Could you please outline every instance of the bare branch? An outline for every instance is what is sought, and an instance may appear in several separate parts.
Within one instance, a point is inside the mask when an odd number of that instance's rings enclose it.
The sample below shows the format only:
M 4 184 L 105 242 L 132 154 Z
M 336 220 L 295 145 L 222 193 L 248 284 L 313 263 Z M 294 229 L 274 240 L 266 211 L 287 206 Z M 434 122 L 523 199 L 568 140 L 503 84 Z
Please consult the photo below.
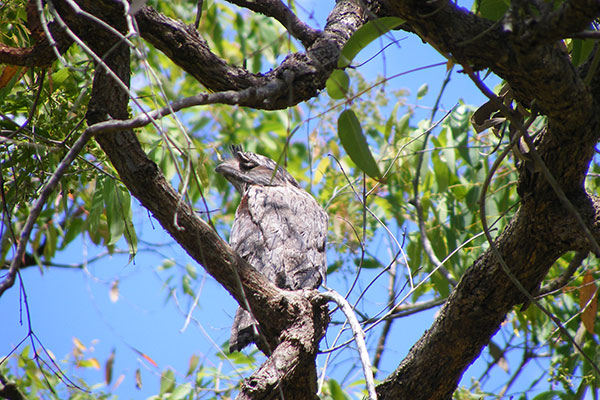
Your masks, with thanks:
M 367 348 L 364 340 L 365 336 L 355 315 L 350 305 L 346 299 L 338 293 L 330 289 L 327 292 L 321 293 L 321 296 L 336 303 L 345 315 L 352 329 L 354 338 L 357 345 L 359 355 L 363 369 L 369 399 L 373 400 L 377 399 L 373 377 L 373 372 Z
M 147 112 L 130 119 L 120 120 L 114 120 L 102 121 L 89 127 L 94 134 L 113 132 L 126 129 L 132 129 L 145 126 L 163 117 L 186 108 L 200 105 L 217 104 L 242 105 L 258 102 L 267 98 L 271 95 L 278 94 L 284 87 L 283 82 L 274 82 L 272 85 L 258 88 L 250 88 L 239 91 L 227 91 L 212 93 L 203 93 L 198 95 L 176 100 L 170 104 L 157 110 Z
M 310 47 L 317 39 L 321 32 L 312 28 L 300 20 L 284 3 L 279 0 L 261 0 L 257 1 L 239 0 L 228 0 L 229 2 L 276 19 L 286 28 L 291 35 L 301 41 L 305 48 Z
M 569 264 L 567 268 L 559 277 L 545 285 L 541 287 L 537 293 L 535 294 L 536 298 L 542 297 L 548 294 L 559 290 L 568 284 L 576 270 L 580 267 L 583 261 L 587 258 L 588 254 L 587 252 L 577 252 Z
M 445 303 L 447 299 L 445 298 L 439 298 L 426 301 L 409 304 L 401 304 L 395 307 L 392 311 L 392 313 L 386 316 L 386 320 L 391 319 L 401 318 L 439 306 Z

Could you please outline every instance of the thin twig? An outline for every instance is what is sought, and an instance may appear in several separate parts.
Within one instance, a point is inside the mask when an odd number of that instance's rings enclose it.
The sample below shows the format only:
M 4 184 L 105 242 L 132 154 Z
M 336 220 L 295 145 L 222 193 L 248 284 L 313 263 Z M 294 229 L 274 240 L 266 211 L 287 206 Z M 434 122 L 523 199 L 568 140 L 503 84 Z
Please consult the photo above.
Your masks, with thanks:
M 436 267 L 421 281 L 402 298 L 397 304 L 402 304 L 408 298 L 426 282 L 428 282 L 430 277 L 436 272 L 440 266 Z M 465 246 L 472 241 L 484 234 L 483 232 L 478 234 L 467 240 L 455 249 L 447 256 L 441 262 L 441 266 Z M 372 324 L 365 329 L 365 333 L 366 332 L 374 328 L 381 322 L 392 316 L 394 313 L 389 311 L 380 317 L 375 320 Z M 347 341 L 337 346 L 329 348 L 325 350 L 321 350 L 320 353 L 325 353 L 332 352 L 349 344 L 352 341 Z
M 340 168 L 356 198 L 361 204 L 364 208 L 383 228 L 396 245 L 398 249 L 403 255 L 405 259 L 408 274 L 411 286 L 412 289 L 413 285 L 413 279 L 408 262 L 401 244 L 384 222 L 368 207 L 363 199 L 358 193 L 354 187 L 351 183 L 341 164 L 337 158 L 331 154 L 328 155 L 334 158 Z
M 538 298 L 542 297 L 561 289 L 567 284 L 572 277 L 575 272 L 581 265 L 583 261 L 587 258 L 588 254 L 587 252 L 577 252 L 569 264 L 566 270 L 557 278 L 545 285 L 541 287 L 535 295 L 537 299 Z
M 376 347 L 374 356 L 373 361 L 373 365 L 376 371 L 379 371 L 379 364 L 385 348 L 385 344 L 393 322 L 393 318 L 385 321 L 383 328 Z M 388 310 L 392 310 L 395 306 L 395 300 L 396 296 L 395 294 L 397 263 L 394 258 L 394 260 L 391 264 L 388 275 L 389 276 L 388 285 Z
M 62 177 L 76 157 L 92 136 L 92 134 L 89 129 L 80 136 L 60 163 L 51 177 L 41 190 L 40 195 L 34 206 L 30 211 L 29 215 L 21 233 L 16 253 L 12 261 L 7 275 L 0 284 L 0 296 L 9 288 L 13 286 L 17 272 L 21 264 L 32 231 L 36 221 L 50 195 L 54 190 Z
M 61 55 L 57 44 L 49 30 L 47 21 L 44 13 L 42 0 L 36 0 L 36 3 L 40 21 L 41 26 L 45 34 L 48 41 L 48 45 L 51 47 L 57 58 L 65 67 L 69 66 L 63 56 Z
M 227 0 L 231 3 L 274 18 L 282 24 L 291 35 L 301 41 L 305 48 L 310 47 L 318 38 L 321 32 L 312 28 L 300 20 L 284 3 L 279 0 L 260 0 L 256 1 L 240 0 Z
M 365 335 L 357 319 L 352 310 L 352 308 L 346 299 L 338 293 L 330 289 L 326 292 L 321 293 L 321 296 L 336 303 L 345 315 L 352 329 L 354 338 L 356 342 L 365 378 L 368 395 L 370 400 L 377 400 L 377 395 L 375 391 L 375 387 L 372 368 L 365 342 Z
M 412 182 L 413 186 L 413 198 L 409 202 L 415 207 L 422 246 L 425 253 L 434 266 L 439 268 L 440 272 L 452 286 L 456 286 L 457 282 L 446 268 L 442 267 L 440 261 L 437 257 L 429 240 L 425 224 L 420 196 L 419 187 L 420 174 L 424 160 L 424 151 L 427 146 L 428 139 L 432 131 L 433 119 L 438 109 L 440 100 L 444 90 L 449 82 L 452 68 L 447 73 L 433 108 L 429 124 L 430 128 L 423 137 L 422 150 L 418 155 L 414 178 Z

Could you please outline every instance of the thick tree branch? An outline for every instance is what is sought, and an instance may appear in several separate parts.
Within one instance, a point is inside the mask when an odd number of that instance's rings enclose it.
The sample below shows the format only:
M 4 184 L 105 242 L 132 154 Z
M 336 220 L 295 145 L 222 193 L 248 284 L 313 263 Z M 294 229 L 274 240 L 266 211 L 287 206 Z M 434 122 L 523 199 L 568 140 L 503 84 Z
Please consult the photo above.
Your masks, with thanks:
M 319 399 L 316 395 L 317 387 L 317 379 L 315 365 L 315 360 L 319 341 L 325 335 L 326 326 L 329 321 L 328 312 L 324 299 L 318 291 L 299 291 L 313 309 L 311 310 L 305 308 L 308 303 L 297 303 L 300 307 L 296 309 L 298 318 L 281 333 L 281 340 L 267 361 L 250 377 L 242 383 L 242 390 L 237 399 L 280 399 L 282 394 L 286 400 L 300 400 Z
M 531 28 L 522 39 L 529 40 L 535 44 L 544 42 L 551 43 L 573 35 L 583 31 L 589 27 L 590 23 L 590 15 L 598 15 L 600 12 L 600 3 L 595 0 L 572 0 L 563 2 L 556 10 L 549 9 L 541 14 L 539 18 L 532 18 L 528 23 Z
M 207 43 L 193 26 L 187 25 L 182 22 L 167 17 L 150 7 L 144 7 L 134 16 L 140 30 L 140 35 L 204 85 L 214 91 L 240 90 L 259 85 L 262 74 L 252 74 L 242 68 L 230 65 L 211 51 Z
M 409 398 L 414 399 L 449 399 L 465 369 L 480 353 L 491 337 L 499 328 L 507 313 L 514 305 L 524 301 L 523 295 L 509 280 L 492 252 L 488 250 L 468 269 L 442 309 L 433 325 L 414 346 L 395 372 L 378 386 L 378 395 L 383 399 Z M 578 232 L 573 220 L 565 216 L 565 210 L 553 203 L 544 205 L 551 208 L 543 213 L 522 208 L 497 240 L 496 244 L 513 273 L 530 293 L 534 291 L 556 259 L 571 246 L 551 239 L 539 229 L 548 227 L 548 219 L 558 224 L 567 223 L 571 232 Z M 593 215 L 585 214 L 590 225 L 595 225 L 595 234 L 599 237 L 600 211 Z
M 194 28 L 164 16 L 147 6 L 135 15 L 142 37 L 167 55 L 171 60 L 193 76 L 207 88 L 216 91 L 271 88 L 267 97 L 253 96 L 245 102 L 239 104 L 259 109 L 280 109 L 295 105 L 316 96 L 325 86 L 325 82 L 337 64 L 341 49 L 349 38 L 366 20 L 365 10 L 356 2 L 347 0 L 337 2 L 328 19 L 324 30 L 305 53 L 294 53 L 285 58 L 281 65 L 266 74 L 252 74 L 242 68 L 230 65 L 210 51 L 205 41 Z
M 553 43 L 542 45 L 527 40 L 527 32 L 537 32 L 514 21 L 512 31 L 504 30 L 502 25 L 478 17 L 450 1 L 424 2 L 416 0 L 382 0 L 385 5 L 394 15 L 404 18 L 422 39 L 433 45 L 440 52 L 476 69 L 489 68 L 509 83 L 520 101 L 530 106 L 535 99 L 535 107 L 548 116 L 557 124 L 577 126 L 585 126 L 592 113 L 590 92 L 578 75 L 567 54 Z M 593 2 L 594 6 L 584 11 L 589 24 L 600 12 L 598 2 Z M 578 24 L 583 24 L 580 17 Z
M 0 373 L 0 397 L 9 400 L 26 400 L 26 397 L 22 394 L 17 385 L 13 382 L 9 381 Z

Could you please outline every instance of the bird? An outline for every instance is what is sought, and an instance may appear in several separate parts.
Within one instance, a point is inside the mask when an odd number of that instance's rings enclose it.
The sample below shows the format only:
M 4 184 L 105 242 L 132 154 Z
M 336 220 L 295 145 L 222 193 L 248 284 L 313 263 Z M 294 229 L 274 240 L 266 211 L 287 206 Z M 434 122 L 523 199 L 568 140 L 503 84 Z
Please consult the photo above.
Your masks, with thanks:
M 236 189 L 241 197 L 230 232 L 229 244 L 238 254 L 279 288 L 288 290 L 315 289 L 326 282 L 326 245 L 328 216 L 325 211 L 309 193 L 302 189 L 296 180 L 281 166 L 271 159 L 262 155 L 244 151 L 240 145 L 232 145 L 231 150 L 233 157 L 217 165 L 215 171 L 225 177 Z M 259 324 L 248 311 L 238 306 L 231 330 L 229 345 L 230 353 L 241 350 L 252 343 L 259 343 Z

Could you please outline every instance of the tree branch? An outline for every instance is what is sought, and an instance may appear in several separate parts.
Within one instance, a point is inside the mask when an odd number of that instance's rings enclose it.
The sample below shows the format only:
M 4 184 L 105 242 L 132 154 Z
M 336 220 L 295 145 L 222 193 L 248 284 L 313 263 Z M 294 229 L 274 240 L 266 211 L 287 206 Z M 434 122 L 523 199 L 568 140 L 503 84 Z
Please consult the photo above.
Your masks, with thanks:
M 424 2 L 417 0 L 382 0 L 392 14 L 404 18 L 421 38 L 431 44 L 444 55 L 457 60 L 464 65 L 471 65 L 474 70 L 488 68 L 508 82 L 519 100 L 529 106 L 534 100 L 541 113 L 549 116 L 555 124 L 575 126 L 586 126 L 592 113 L 590 93 L 578 75 L 567 53 L 554 44 L 532 43 L 526 39 L 529 28 L 535 33 L 535 28 L 513 24 L 512 31 L 504 30 L 503 25 L 481 18 L 458 6 L 452 1 L 444 0 L 433 2 Z M 600 14 L 598 3 L 593 1 L 594 6 L 583 10 L 589 23 Z
M 244 7 L 267 16 L 274 18 L 282 24 L 291 35 L 301 41 L 305 48 L 310 47 L 317 39 L 321 32 L 312 28 L 300 20 L 284 3 L 279 0 L 261 0 L 257 1 L 239 0 L 227 0 L 230 2 L 241 7 Z
M 568 283 L 577 269 L 581 266 L 582 262 L 588 257 L 588 252 L 577 252 L 569 264 L 566 270 L 557 278 L 547 284 L 543 286 L 535 293 L 535 297 L 539 298 L 559 290 L 568 284 Z
M 282 63 L 267 74 L 252 74 L 242 68 L 230 65 L 210 51 L 206 42 L 194 28 L 164 16 L 149 7 L 145 7 L 135 16 L 143 38 L 167 55 L 171 60 L 193 76 L 202 84 L 213 91 L 219 91 L 270 88 L 268 97 L 255 96 L 242 104 L 258 109 L 282 109 L 312 98 L 325 87 L 325 82 L 337 64 L 342 47 L 350 37 L 366 20 L 365 11 L 358 3 L 350 0 L 338 1 L 329 16 L 324 30 L 305 53 L 293 53 L 286 57 Z
M 590 24 L 590 15 L 596 15 L 600 14 L 600 2 L 593 0 L 571 0 L 563 2 L 556 10 L 542 10 L 541 14 L 538 18 L 534 17 L 527 23 L 531 28 L 522 39 L 525 41 L 531 41 L 532 44 L 547 43 L 551 43 L 584 31 Z
M 241 90 L 251 87 L 260 86 L 262 74 L 252 74 L 242 68 L 230 65 L 224 60 L 211 52 L 208 44 L 194 27 L 168 17 L 147 6 L 134 15 L 139 28 L 141 36 L 205 86 L 213 91 Z
M 9 400 L 26 400 L 26 397 L 22 394 L 17 385 L 13 382 L 8 381 L 4 376 L 5 375 L 0 374 L 0 397 Z
M 22 48 L 8 46 L 0 43 L 0 63 L 22 66 L 33 67 L 38 67 L 49 66 L 57 57 L 57 53 L 62 54 L 72 45 L 73 41 L 53 22 L 48 25 L 47 29 L 50 34 L 50 37 L 45 36 L 42 27 L 38 12 L 36 8 L 35 1 L 30 1 L 27 6 L 28 23 L 35 41 L 35 45 L 30 47 Z
M 356 343 L 365 378 L 367 391 L 370 400 L 377 400 L 377 395 L 375 391 L 375 387 L 373 377 L 373 372 L 367 348 L 364 340 L 365 336 L 355 315 L 350 305 L 346 299 L 338 293 L 332 290 L 329 290 L 321 294 L 324 298 L 335 302 L 340 308 L 346 317 L 352 329 L 354 339 Z

